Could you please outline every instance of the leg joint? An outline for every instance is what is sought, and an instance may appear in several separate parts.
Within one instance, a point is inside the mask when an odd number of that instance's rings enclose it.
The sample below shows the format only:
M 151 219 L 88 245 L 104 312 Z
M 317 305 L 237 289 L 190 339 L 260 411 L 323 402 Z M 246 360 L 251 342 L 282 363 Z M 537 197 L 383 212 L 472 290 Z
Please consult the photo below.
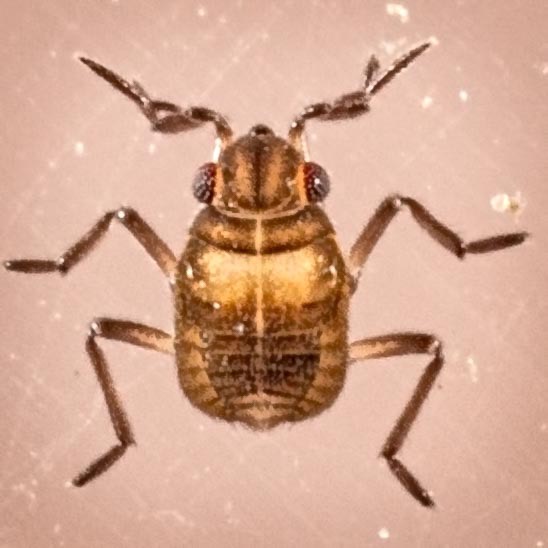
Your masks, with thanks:
M 428 348 L 428 353 L 432 355 L 441 356 L 442 354 L 442 342 L 436 337 L 431 335 L 430 340 L 431 338 Z
M 125 224 L 136 216 L 136 212 L 133 208 L 125 206 L 121 206 L 116 210 L 114 214 L 117 220 L 124 224 Z
M 402 196 L 398 194 L 394 194 L 390 195 L 384 200 L 383 205 L 389 206 L 393 209 L 397 211 L 401 209 L 405 202 L 405 198 Z
M 99 319 L 95 319 L 90 322 L 89 327 L 88 336 L 93 339 L 97 336 L 101 336 L 102 334 L 101 320 Z
M 67 273 L 69 269 L 69 265 L 67 265 L 66 259 L 65 255 L 61 256 L 57 259 L 55 261 L 56 268 L 59 273 L 63 275 Z

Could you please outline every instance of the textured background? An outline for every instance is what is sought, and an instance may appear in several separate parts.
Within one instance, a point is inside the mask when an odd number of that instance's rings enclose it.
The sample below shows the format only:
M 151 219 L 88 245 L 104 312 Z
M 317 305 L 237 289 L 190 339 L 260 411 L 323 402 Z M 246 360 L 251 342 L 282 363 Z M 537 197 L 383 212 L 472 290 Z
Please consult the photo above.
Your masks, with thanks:
M 460 262 L 427 238 L 405 212 L 397 219 L 369 261 L 351 310 L 352 338 L 406 329 L 434 332 L 445 341 L 447 364 L 403 452 L 404 460 L 433 493 L 439 508 L 425 511 L 403 491 L 376 455 L 426 363 L 420 356 L 359 364 L 351 368 L 345 390 L 333 408 L 315 420 L 261 434 L 208 419 L 181 397 L 171 359 L 117 343 L 103 343 L 140 444 L 106 475 L 82 490 L 65 488 L 65 482 L 114 441 L 102 397 L 83 348 L 88 322 L 96 315 L 128 318 L 171 330 L 171 297 L 162 276 L 126 232 L 115 226 L 99 250 L 63 280 L 56 275 L 31 277 L 0 272 L 1 319 L 0 418 L 0 543 L 1 547 L 180 546 L 548 546 L 548 480 L 547 261 L 548 7 L 545 1 L 410 0 L 399 8 L 373 1 L 134 1 L 57 0 L 49 3 L 1 1 L 0 257 L 56 257 L 106 210 L 125 203 L 137 208 L 177 252 L 184 244 L 186 230 L 198 208 L 189 190 L 193 173 L 212 153 L 212 133 L 209 128 L 170 138 L 153 135 L 135 107 L 74 60 L 82 52 L 130 78 L 137 77 L 153 95 L 185 104 L 207 104 L 228 115 L 238 132 L 261 120 L 284 134 L 292 116 L 308 102 L 330 98 L 356 87 L 368 55 L 375 52 L 385 64 L 419 41 L 434 35 L 440 43 L 378 96 L 368 117 L 341 124 L 309 124 L 312 157 L 331 172 L 333 190 L 326 206 L 338 229 L 341 245 L 347 250 L 378 203 L 390 192 L 402 191 L 418 199 L 468 239 L 527 228 L 535 237 L 523 247 Z M 518 213 L 495 211 L 492 197 L 522 193 Z

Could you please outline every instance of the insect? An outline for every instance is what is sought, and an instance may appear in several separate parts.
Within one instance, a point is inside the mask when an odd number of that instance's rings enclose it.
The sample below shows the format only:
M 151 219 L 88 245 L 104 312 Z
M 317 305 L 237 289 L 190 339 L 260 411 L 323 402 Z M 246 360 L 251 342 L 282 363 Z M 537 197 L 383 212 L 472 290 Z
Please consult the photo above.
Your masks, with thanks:
M 121 224 L 132 234 L 160 269 L 172 286 L 175 311 L 175 335 L 129 320 L 98 318 L 91 323 L 85 347 L 99 382 L 118 441 L 73 479 L 75 486 L 83 486 L 109 469 L 136 441 L 98 339 L 110 339 L 175 355 L 180 386 L 192 404 L 212 417 L 242 423 L 255 430 L 267 430 L 282 423 L 300 421 L 319 414 L 333 404 L 343 386 L 348 365 L 359 360 L 426 353 L 431 359 L 382 448 L 381 455 L 403 487 L 424 506 L 434 506 L 433 498 L 397 456 L 444 364 L 441 341 L 429 333 L 403 332 L 347 342 L 349 300 L 356 289 L 362 267 L 393 218 L 405 208 L 428 235 L 461 260 L 467 254 L 481 254 L 521 244 L 528 235 L 524 232 L 499 235 L 466 243 L 413 198 L 401 195 L 387 197 L 372 215 L 345 259 L 337 243 L 333 226 L 320 205 L 328 193 L 331 182 L 325 170 L 310 160 L 305 139 L 305 125 L 309 120 L 330 121 L 344 120 L 367 114 L 372 97 L 432 45 L 428 41 L 408 51 L 382 73 L 376 56 L 369 58 L 361 87 L 330 102 L 315 103 L 305 108 L 293 121 L 286 140 L 264 125 L 256 125 L 236 140 L 226 118 L 212 109 L 196 106 L 184 110 L 170 102 L 153 100 L 137 82 L 129 82 L 93 60 L 80 58 L 85 65 L 134 102 L 157 132 L 175 134 L 212 123 L 216 133 L 215 159 L 199 168 L 193 183 L 194 196 L 204 205 L 191 227 L 186 248 L 179 259 L 135 210 L 124 207 L 105 213 L 85 235 L 55 260 L 11 260 L 4 263 L 7 270 L 26 273 L 67 273 L 98 245 L 114 221 Z

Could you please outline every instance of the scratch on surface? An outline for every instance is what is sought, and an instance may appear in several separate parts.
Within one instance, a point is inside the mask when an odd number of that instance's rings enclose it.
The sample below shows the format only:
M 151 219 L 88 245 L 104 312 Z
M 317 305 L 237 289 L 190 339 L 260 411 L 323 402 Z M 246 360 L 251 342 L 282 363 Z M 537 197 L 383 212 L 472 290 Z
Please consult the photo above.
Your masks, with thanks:
M 192 520 L 187 518 L 176 510 L 168 509 L 163 510 L 158 510 L 153 513 L 154 518 L 158 519 L 159 521 L 163 521 L 167 518 L 173 520 L 182 525 L 188 528 L 194 528 L 196 523 Z

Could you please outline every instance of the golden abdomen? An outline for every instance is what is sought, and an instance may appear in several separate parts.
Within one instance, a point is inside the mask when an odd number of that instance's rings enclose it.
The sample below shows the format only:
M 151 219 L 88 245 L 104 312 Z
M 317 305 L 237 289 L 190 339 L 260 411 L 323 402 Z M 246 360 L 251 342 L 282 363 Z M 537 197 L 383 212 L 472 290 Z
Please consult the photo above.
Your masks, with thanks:
M 306 242 L 292 240 L 283 245 L 282 226 L 271 227 L 259 220 L 249 221 L 247 239 L 240 220 L 234 225 L 227 218 L 223 230 L 238 230 L 239 248 L 228 249 L 200 236 L 199 227 L 195 227 L 179 265 L 176 289 L 176 353 L 181 386 L 192 403 L 208 414 L 230 421 L 240 421 L 253 428 L 266 429 L 285 421 L 298 421 L 318 413 L 334 402 L 344 382 L 347 354 L 347 338 L 346 311 L 349 293 L 345 266 L 329 226 L 323 227 L 325 234 L 315 235 Z M 276 242 L 277 250 L 269 250 L 269 242 Z M 314 215 L 323 221 L 319 209 Z

